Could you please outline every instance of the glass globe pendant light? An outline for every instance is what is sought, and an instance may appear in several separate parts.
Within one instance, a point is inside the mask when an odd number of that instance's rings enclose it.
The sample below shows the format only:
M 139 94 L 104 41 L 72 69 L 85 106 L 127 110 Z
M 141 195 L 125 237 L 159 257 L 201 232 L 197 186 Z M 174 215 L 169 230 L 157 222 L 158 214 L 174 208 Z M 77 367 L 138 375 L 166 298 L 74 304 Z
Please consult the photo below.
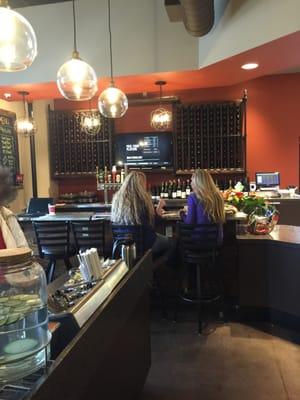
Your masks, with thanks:
M 101 121 L 99 111 L 95 112 L 97 111 L 91 109 L 91 101 L 89 101 L 89 111 L 84 113 L 83 115 L 82 122 L 82 128 L 83 130 L 86 134 L 91 136 L 96 135 L 99 133 L 101 126 Z
M 18 94 L 20 94 L 22 97 L 24 109 L 24 113 L 23 117 L 17 119 L 16 122 L 16 129 L 19 134 L 24 136 L 25 137 L 29 137 L 34 135 L 36 131 L 36 125 L 34 120 L 32 116 L 28 116 L 28 112 L 26 103 L 25 98 L 29 93 L 30 92 L 23 91 L 19 91 Z
M 36 57 L 37 53 L 37 42 L 35 33 L 30 23 L 22 15 L 15 11 L 11 10 L 8 6 L 8 0 L 0 0 L 0 71 L 7 72 L 13 72 L 25 70 L 26 68 L 30 66 Z
M 77 49 L 76 32 L 75 0 L 72 0 L 73 10 L 74 47 L 72 58 L 60 67 L 57 74 L 57 85 L 62 96 L 68 100 L 80 101 L 89 100 L 95 95 L 98 89 L 97 82 L 97 77 L 93 68 L 79 57 L 79 53 Z
M 159 80 L 161 81 L 156 81 L 155 84 L 160 86 L 160 104 L 158 108 L 153 111 L 152 110 L 150 122 L 151 126 L 152 127 L 156 130 L 162 131 L 168 129 L 170 126 L 172 122 L 172 113 L 166 109 L 162 107 L 161 103 L 162 97 L 162 86 L 166 84 L 166 81 L 163 81 Z
M 110 0 L 108 0 L 108 17 L 109 37 L 110 59 L 110 78 L 111 76 L 110 86 L 101 93 L 98 99 L 98 105 L 100 112 L 104 117 L 111 118 L 119 118 L 123 116 L 126 112 L 128 108 L 128 100 L 125 94 L 119 89 L 115 86 L 113 76 L 112 46 L 111 20 Z

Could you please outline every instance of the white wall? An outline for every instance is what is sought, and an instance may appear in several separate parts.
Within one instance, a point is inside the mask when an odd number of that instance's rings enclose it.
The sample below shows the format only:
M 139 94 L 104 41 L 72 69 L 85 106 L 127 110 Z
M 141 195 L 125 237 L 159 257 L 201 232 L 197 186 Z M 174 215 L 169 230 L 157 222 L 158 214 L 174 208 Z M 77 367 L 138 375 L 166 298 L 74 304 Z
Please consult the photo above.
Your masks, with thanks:
M 218 23 L 210 33 L 204 37 L 199 39 L 199 67 L 203 67 L 276 39 L 300 30 L 300 0 L 231 0 L 227 5 Z M 214 0 L 217 3 L 222 0 Z M 218 7 L 216 9 L 218 13 Z
M 198 60 L 197 48 L 198 40 L 187 34 L 182 23 L 175 24 L 169 23 L 163 0 L 111 0 L 111 19 L 113 42 L 113 62 L 115 75 L 123 75 L 140 74 L 153 72 L 196 68 Z M 71 57 L 73 45 L 72 8 L 71 1 L 46 5 L 22 8 L 18 9 L 33 25 L 38 41 L 38 56 L 30 68 L 24 71 L 16 73 L 0 73 L 0 85 L 54 81 L 59 67 Z M 109 75 L 109 57 L 107 11 L 107 2 L 102 0 L 76 0 L 78 31 L 78 49 L 82 58 L 94 67 L 98 77 Z

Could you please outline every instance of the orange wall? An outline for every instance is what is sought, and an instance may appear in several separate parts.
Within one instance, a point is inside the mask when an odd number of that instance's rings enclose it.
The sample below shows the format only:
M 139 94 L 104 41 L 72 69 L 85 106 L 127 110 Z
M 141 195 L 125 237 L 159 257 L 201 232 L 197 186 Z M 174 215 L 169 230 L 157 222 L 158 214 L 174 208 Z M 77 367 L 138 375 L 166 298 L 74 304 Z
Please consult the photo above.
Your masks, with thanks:
M 194 103 L 202 101 L 227 100 L 242 98 L 244 88 L 248 90 L 247 118 L 247 168 L 250 179 L 254 178 L 255 171 L 279 171 L 281 175 L 281 186 L 285 187 L 289 184 L 299 184 L 299 149 L 300 127 L 300 73 L 294 74 L 276 75 L 253 80 L 229 87 L 213 88 L 167 93 L 169 95 L 177 95 L 183 103 Z M 144 131 L 151 130 L 148 125 L 149 115 L 154 106 L 138 106 L 129 108 L 125 117 L 116 121 L 116 132 Z M 61 100 L 55 102 L 55 108 L 71 108 L 72 103 Z M 86 108 L 81 105 L 74 104 L 77 108 Z

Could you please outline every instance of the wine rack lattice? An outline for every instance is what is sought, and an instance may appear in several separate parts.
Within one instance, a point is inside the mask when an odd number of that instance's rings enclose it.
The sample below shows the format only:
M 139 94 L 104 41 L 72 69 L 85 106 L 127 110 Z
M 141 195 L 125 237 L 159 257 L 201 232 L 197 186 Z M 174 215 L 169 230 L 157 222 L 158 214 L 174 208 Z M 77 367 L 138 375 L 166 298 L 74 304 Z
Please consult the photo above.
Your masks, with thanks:
M 245 144 L 246 140 L 245 123 L 245 113 L 246 103 L 243 99 L 238 101 L 202 104 L 196 105 L 176 105 L 175 110 L 175 139 L 176 145 L 175 154 L 176 170 L 184 171 L 198 168 L 228 170 L 246 170 Z
M 112 141 L 113 123 L 109 120 L 101 116 L 101 128 L 99 133 L 95 135 L 89 135 L 84 132 L 82 128 L 82 122 L 83 112 L 79 111 L 74 112 L 70 111 L 52 110 L 49 109 L 49 131 L 50 149 L 52 177 L 75 176 L 94 174 L 97 166 L 104 169 L 104 165 L 111 169 L 112 163 Z

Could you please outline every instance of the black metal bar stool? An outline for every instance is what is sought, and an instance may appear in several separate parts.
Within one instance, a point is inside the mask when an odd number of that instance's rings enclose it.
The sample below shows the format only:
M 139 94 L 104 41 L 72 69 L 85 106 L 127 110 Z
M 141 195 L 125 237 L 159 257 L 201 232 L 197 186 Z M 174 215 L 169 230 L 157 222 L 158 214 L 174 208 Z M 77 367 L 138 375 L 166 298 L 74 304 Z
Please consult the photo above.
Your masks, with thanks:
M 148 250 L 145 245 L 144 236 L 143 232 L 144 228 L 143 225 L 120 225 L 112 224 L 113 247 L 112 254 L 112 258 L 115 258 L 116 255 L 119 255 L 117 247 L 113 244 L 126 244 L 134 242 L 136 246 L 136 250 L 137 258 L 138 259 Z M 165 298 L 161 287 L 159 278 L 157 273 L 159 268 L 167 262 L 168 258 L 168 254 L 165 252 L 154 257 L 153 258 L 153 287 L 157 292 L 160 300 L 162 315 L 165 318 L 167 314 L 166 309 L 165 302 Z
M 76 254 L 76 249 L 70 245 L 70 227 L 68 221 L 32 221 L 36 237 L 38 248 L 40 258 L 46 258 L 50 260 L 46 271 L 47 281 L 49 284 L 53 279 L 56 265 L 56 261 L 61 259 L 63 259 L 67 269 L 72 268 L 69 258 Z
M 221 301 L 223 298 L 222 290 L 223 286 L 216 261 L 218 253 L 219 246 L 219 233 L 220 227 L 216 224 L 208 224 L 198 225 L 178 223 L 177 228 L 179 246 L 181 257 L 183 270 L 179 281 L 177 297 L 174 316 L 174 320 L 177 321 L 178 306 L 180 300 L 189 303 L 197 304 L 198 328 L 199 335 L 202 333 L 202 305 L 205 303 L 211 303 L 217 301 Z
M 105 221 L 101 220 L 90 220 L 88 221 L 72 221 L 71 225 L 74 236 L 77 253 L 81 250 L 86 250 L 92 248 L 97 248 L 98 254 L 104 256 L 105 254 Z

